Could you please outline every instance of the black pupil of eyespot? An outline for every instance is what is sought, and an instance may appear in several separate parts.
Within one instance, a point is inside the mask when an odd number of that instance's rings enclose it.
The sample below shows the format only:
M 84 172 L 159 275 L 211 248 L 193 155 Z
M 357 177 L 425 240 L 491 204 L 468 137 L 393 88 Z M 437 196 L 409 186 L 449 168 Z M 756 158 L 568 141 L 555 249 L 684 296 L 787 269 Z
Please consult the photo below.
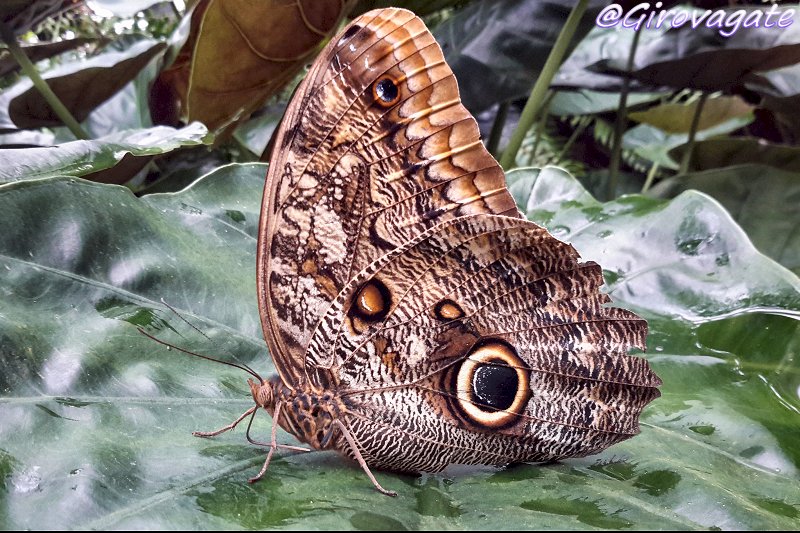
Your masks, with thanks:
M 376 95 L 385 102 L 391 102 L 395 100 L 398 94 L 398 88 L 392 80 L 388 79 L 383 79 L 378 82 L 375 88 Z
M 475 368 L 472 379 L 471 400 L 480 407 L 487 407 L 493 410 L 501 410 L 508 409 L 513 403 L 519 386 L 517 372 L 502 360 L 495 360 L 484 364 L 480 364 Z

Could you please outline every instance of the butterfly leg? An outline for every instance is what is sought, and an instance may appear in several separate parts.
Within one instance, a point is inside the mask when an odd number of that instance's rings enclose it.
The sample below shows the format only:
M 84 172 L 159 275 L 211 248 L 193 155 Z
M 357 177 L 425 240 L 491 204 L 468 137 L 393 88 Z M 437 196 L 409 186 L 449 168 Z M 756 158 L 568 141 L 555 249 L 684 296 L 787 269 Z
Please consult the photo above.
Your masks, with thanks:
M 334 419 L 333 423 L 341 432 L 350 446 L 358 463 L 371 481 L 376 489 L 383 494 L 390 496 L 397 496 L 397 492 L 384 489 L 375 478 L 362 456 L 358 448 L 356 441 L 346 426 L 338 419 Z
M 256 410 L 259 407 L 256 405 L 249 409 L 233 422 L 226 426 L 215 431 L 205 432 L 198 431 L 192 432 L 193 436 L 206 438 L 209 437 L 213 437 L 225 432 L 229 431 L 233 429 L 246 417 L 250 415 L 254 415 Z
M 246 436 L 247 440 L 252 444 L 259 446 L 271 446 L 274 444 L 259 441 L 255 440 L 250 436 L 250 432 L 252 424 L 254 417 L 251 417 L 247 427 Z M 274 445 L 278 448 L 286 449 L 291 451 L 304 452 L 308 452 L 312 451 L 308 448 L 291 445 L 279 444 Z M 274 443 L 274 437 L 273 440 Z
M 277 439 L 277 428 L 283 402 L 278 401 L 275 406 L 273 417 L 273 421 L 270 446 L 266 459 L 261 469 L 257 475 L 247 480 L 250 483 L 254 483 L 262 478 L 265 474 L 267 470 L 274 452 L 278 448 Z

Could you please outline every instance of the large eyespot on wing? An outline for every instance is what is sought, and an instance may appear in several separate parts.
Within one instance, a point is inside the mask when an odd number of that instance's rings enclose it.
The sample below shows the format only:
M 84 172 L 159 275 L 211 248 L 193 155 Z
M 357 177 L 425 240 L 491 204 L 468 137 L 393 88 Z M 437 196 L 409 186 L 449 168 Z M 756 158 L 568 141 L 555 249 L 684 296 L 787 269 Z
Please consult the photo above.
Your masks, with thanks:
M 370 412 L 377 404 L 391 410 L 394 394 L 421 394 L 420 418 L 445 421 L 449 431 L 462 435 L 488 431 L 523 439 L 531 446 L 516 448 L 516 460 L 537 460 L 593 453 L 638 433 L 638 417 L 644 407 L 658 395 L 659 380 L 644 358 L 627 355 L 632 347 L 644 349 L 647 323 L 631 312 L 607 306 L 608 296 L 598 291 L 603 282 L 601 269 L 595 263 L 581 263 L 575 250 L 529 221 L 494 215 L 471 215 L 440 224 L 366 268 L 340 295 L 312 341 L 309 356 L 316 359 L 308 366 L 331 369 L 355 413 Z M 373 279 L 381 279 L 392 296 L 382 320 L 353 329 L 347 317 L 352 315 L 352 294 Z M 403 419 L 402 411 L 391 415 Z
M 520 359 L 513 347 L 499 339 L 487 338 L 472 347 L 466 356 L 451 373 L 453 377 L 452 382 L 448 384 L 455 400 L 451 405 L 458 409 L 461 416 L 480 426 L 497 430 L 514 424 L 522 414 L 531 396 L 530 383 L 530 371 L 524 361 Z
M 407 10 L 390 8 L 362 14 L 326 46 L 295 93 L 278 131 L 265 187 L 259 231 L 257 277 L 260 312 L 267 342 L 279 371 L 286 382 L 302 381 L 305 356 L 312 334 L 333 300 L 354 275 L 384 254 L 440 222 L 477 212 L 519 216 L 501 169 L 480 142 L 477 123 L 460 102 L 456 81 L 431 33 L 420 19 Z

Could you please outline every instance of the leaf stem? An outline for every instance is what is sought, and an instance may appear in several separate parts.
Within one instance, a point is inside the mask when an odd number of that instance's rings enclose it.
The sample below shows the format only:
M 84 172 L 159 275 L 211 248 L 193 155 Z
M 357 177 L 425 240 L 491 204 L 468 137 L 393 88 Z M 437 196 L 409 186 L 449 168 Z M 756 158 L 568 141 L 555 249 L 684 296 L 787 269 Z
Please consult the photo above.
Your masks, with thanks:
M 696 135 L 701 115 L 709 93 L 702 92 L 700 97 L 697 103 L 695 113 L 690 128 L 687 144 L 682 159 L 679 171 L 679 174 L 685 174 L 688 170 L 689 165 L 692 158 Z
M 492 154 L 496 154 L 499 146 L 502 135 L 503 129 L 507 119 L 510 102 L 506 101 L 499 104 L 499 105 L 487 144 L 487 150 Z
M 528 166 L 533 166 L 536 159 L 536 153 L 539 145 L 544 135 L 551 102 L 555 95 L 555 91 L 548 91 L 547 95 L 543 104 L 535 117 L 536 121 L 534 132 L 534 141 L 530 151 L 527 163 Z
M 4 22 L 0 21 L 0 37 L 7 44 L 9 51 L 19 65 L 24 74 L 28 76 L 36 88 L 58 117 L 72 133 L 77 139 L 90 139 L 89 135 L 85 132 L 79 123 L 45 81 L 40 75 L 33 64 L 20 46 L 13 32 Z
M 608 201 L 614 198 L 618 184 L 618 178 L 621 164 L 622 146 L 622 139 L 625 131 L 625 127 L 627 120 L 627 100 L 629 92 L 630 82 L 630 73 L 633 69 L 635 56 L 641 33 L 641 31 L 634 30 L 634 35 L 630 47 L 626 68 L 626 74 L 623 81 L 620 93 L 619 103 L 614 128 L 614 141 L 609 166 L 609 179 L 607 183 L 606 196 Z
M 551 82 L 560 67 L 569 45 L 576 31 L 580 21 L 588 5 L 589 0 L 579 0 L 568 16 L 567 20 L 560 33 L 531 92 L 521 115 L 520 120 L 501 158 L 500 163 L 503 168 L 507 170 L 515 163 L 516 157 L 525 135 L 532 125 L 541 106 Z
M 641 191 L 642 194 L 646 193 L 652 185 L 659 168 L 659 163 L 654 161 L 648 173 L 646 179 Z

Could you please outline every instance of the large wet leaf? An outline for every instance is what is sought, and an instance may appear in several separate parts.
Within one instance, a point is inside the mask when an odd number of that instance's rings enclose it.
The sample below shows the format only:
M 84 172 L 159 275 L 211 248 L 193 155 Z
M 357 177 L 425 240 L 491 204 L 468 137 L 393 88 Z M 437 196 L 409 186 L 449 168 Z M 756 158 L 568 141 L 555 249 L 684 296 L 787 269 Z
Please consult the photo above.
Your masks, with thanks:
M 761 251 L 800 275 L 800 176 L 796 170 L 791 172 L 760 164 L 750 164 L 711 169 L 700 172 L 692 172 L 664 180 L 651 190 L 652 194 L 667 198 L 676 196 L 684 191 L 692 189 L 701 191 L 712 196 L 725 207 Z
M 740 312 L 755 307 L 780 313 L 788 310 L 800 317 L 800 278 L 758 252 L 726 211 L 710 197 L 693 191 L 687 191 L 670 201 L 659 200 L 637 195 L 626 196 L 604 204 L 598 202 L 564 171 L 551 167 L 541 174 L 534 172 L 520 172 L 509 175 L 510 190 L 529 217 L 545 225 L 556 237 L 573 243 L 584 258 L 596 261 L 604 267 L 609 291 L 612 296 L 640 309 L 646 309 L 654 314 L 679 317 L 692 321 Z
M 800 307 L 797 277 L 758 254 L 720 206 L 700 193 L 685 193 L 671 202 L 632 197 L 599 205 L 565 172 L 520 170 L 508 176 L 523 207 L 589 258 L 603 261 L 616 301 L 639 308 L 650 320 L 649 359 L 664 381 L 663 396 L 644 412 L 642 434 L 597 456 L 545 466 L 524 465 L 511 468 L 454 468 L 442 474 L 413 477 L 377 472 L 381 483 L 400 492 L 394 500 L 376 493 L 357 466 L 331 453 L 279 454 L 263 482 L 249 486 L 245 479 L 257 471 L 265 452 L 245 442 L 242 429 L 207 441 L 193 438 L 189 431 L 223 426 L 250 406 L 244 373 L 169 350 L 136 333 L 135 324 L 192 350 L 248 363 L 264 375 L 272 370 L 260 333 L 255 294 L 255 238 L 265 166 L 256 164 L 224 166 L 180 193 L 135 198 L 127 189 L 66 178 L 19 181 L 0 188 L 0 356 L 0 471 L 6 483 L 0 488 L 0 523 L 5 528 L 283 528 L 287 529 L 538 528 L 662 528 L 793 529 L 800 514 L 800 417 L 797 319 L 747 312 L 763 309 L 795 315 Z M 206 332 L 206 339 L 164 308 L 161 297 Z M 268 438 L 269 417 L 256 419 L 256 437 Z

